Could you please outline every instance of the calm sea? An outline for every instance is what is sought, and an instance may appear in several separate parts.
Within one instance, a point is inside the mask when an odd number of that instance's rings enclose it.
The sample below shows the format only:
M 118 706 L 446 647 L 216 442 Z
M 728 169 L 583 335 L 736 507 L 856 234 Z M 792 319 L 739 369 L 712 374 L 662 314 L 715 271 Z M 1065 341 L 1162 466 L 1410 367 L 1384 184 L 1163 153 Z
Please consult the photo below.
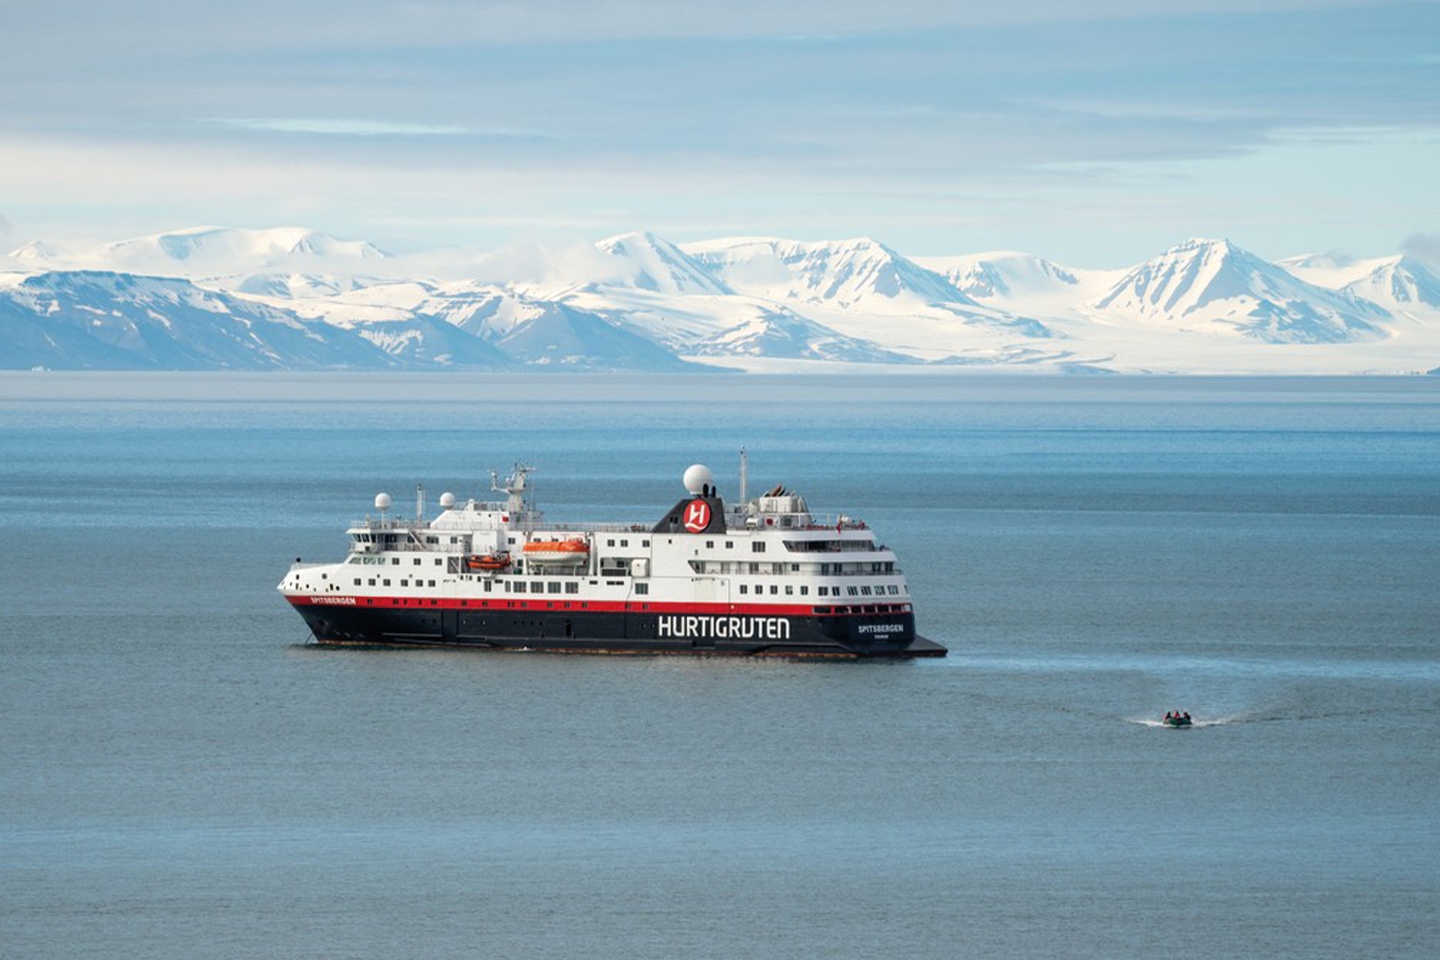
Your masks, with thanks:
M 1011 958 L 1433 958 L 1440 945 L 1440 379 L 1161 379 L 95 375 L 0 375 L 0 957 L 10 958 Z M 923 633 L 953 648 L 942 662 L 851 664 L 316 650 L 274 587 L 291 560 L 339 557 L 345 528 L 382 489 L 407 506 L 418 480 L 430 493 L 483 494 L 490 470 L 532 461 L 538 504 L 555 518 L 652 520 L 675 500 L 684 467 L 705 461 L 731 493 L 738 447 L 749 447 L 752 489 L 785 482 L 818 509 L 865 518 L 900 555 Z M 1181 732 L 1152 725 L 1168 709 L 1190 710 L 1203 725 Z

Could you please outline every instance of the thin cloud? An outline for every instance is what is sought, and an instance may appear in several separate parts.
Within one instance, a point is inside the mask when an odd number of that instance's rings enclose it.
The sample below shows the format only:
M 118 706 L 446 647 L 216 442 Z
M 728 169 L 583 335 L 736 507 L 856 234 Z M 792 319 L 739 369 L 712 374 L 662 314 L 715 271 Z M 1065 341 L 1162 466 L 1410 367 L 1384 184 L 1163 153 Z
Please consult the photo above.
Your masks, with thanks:
M 207 118 L 206 122 L 245 129 L 274 132 L 368 137 L 391 136 L 470 136 L 513 138 L 536 138 L 544 135 L 539 131 L 523 129 L 497 128 L 475 128 L 458 125 L 436 125 L 364 119 L 298 118 Z
M 1440 269 L 1440 232 L 1412 234 L 1402 241 L 1401 248 L 1403 252 L 1415 258 L 1436 269 Z

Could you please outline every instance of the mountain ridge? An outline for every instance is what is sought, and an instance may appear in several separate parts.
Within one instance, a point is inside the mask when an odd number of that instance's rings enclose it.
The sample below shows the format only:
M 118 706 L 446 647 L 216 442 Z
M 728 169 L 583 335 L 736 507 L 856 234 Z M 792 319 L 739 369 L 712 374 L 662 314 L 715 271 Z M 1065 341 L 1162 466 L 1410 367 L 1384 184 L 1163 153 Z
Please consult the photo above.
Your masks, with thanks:
M 15 249 L 0 280 L 2 366 L 270 367 L 681 370 L 699 363 L 749 369 L 847 367 L 1028 369 L 1053 371 L 1292 372 L 1420 371 L 1440 364 L 1440 280 L 1414 257 L 1398 255 L 1357 262 L 1319 254 L 1269 262 L 1226 239 L 1192 238 L 1132 267 L 1115 270 L 1080 269 L 1016 250 L 913 259 L 868 236 L 830 242 L 747 236 L 675 243 L 649 230 L 620 234 L 594 243 L 594 255 L 543 280 L 426 276 L 367 241 L 347 241 L 300 226 L 259 230 L 202 227 L 118 241 L 76 253 L 64 244 L 37 239 Z M 158 265 L 161 272 L 56 266 L 85 261 Z

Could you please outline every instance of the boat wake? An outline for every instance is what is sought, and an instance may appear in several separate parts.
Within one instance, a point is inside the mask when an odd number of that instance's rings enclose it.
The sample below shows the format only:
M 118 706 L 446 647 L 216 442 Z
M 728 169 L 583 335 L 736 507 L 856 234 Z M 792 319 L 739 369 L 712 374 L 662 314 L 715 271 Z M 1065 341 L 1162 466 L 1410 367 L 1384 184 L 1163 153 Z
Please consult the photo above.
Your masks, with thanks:
M 1382 714 L 1386 711 L 1376 709 L 1366 710 L 1344 710 L 1285 712 L 1260 712 L 1240 713 L 1204 719 L 1193 718 L 1191 726 L 1196 728 L 1203 727 L 1286 722 L 1291 721 L 1310 721 L 1337 718 L 1348 718 Z M 1148 718 L 1125 718 L 1125 722 L 1148 727 L 1170 727 L 1161 720 Z
M 1241 717 L 1229 717 L 1205 720 L 1195 719 L 1187 726 L 1173 727 L 1160 720 L 1137 718 L 1126 718 L 1126 722 L 1148 727 L 1171 729 L 1187 729 L 1228 725 L 1245 722 Z

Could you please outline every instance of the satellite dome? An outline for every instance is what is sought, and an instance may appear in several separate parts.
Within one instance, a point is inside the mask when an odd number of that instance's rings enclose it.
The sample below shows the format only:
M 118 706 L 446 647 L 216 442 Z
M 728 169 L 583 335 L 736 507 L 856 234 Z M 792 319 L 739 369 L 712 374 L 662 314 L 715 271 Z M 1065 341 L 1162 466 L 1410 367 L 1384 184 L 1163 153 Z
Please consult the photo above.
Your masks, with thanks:
M 440 506 L 444 509 L 450 509 L 454 507 L 456 499 L 453 493 L 447 491 L 441 494 L 439 501 Z
M 694 464 L 685 471 L 682 482 L 688 491 L 694 495 L 700 495 L 707 486 L 713 489 L 714 485 L 714 479 L 712 471 L 706 466 L 699 464 Z
M 386 493 L 382 492 L 377 494 L 374 501 L 374 505 L 377 510 L 384 511 L 389 509 L 392 504 L 392 498 Z

